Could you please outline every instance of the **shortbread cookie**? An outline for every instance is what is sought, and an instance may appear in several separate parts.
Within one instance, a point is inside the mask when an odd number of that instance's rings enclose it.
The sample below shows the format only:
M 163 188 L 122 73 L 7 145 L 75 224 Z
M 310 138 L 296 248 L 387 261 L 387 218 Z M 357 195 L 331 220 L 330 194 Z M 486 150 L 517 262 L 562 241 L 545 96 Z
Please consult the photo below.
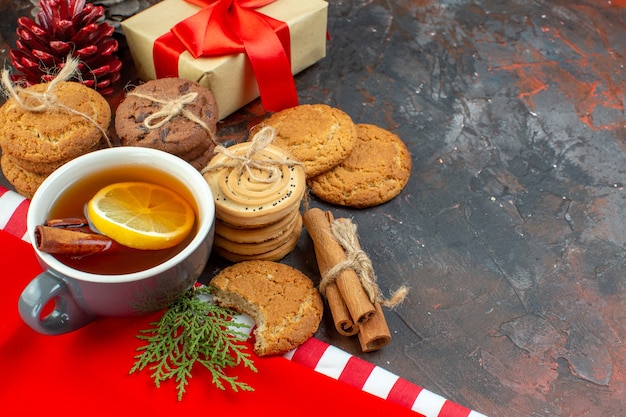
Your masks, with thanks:
M 265 254 L 283 247 L 297 236 L 299 238 L 302 227 L 302 218 L 299 214 L 293 223 L 281 232 L 264 241 L 251 243 L 234 242 L 225 237 L 216 234 L 214 240 L 214 247 L 218 247 L 224 250 L 228 253 L 247 256 L 251 259 L 257 259 L 266 258 Z
M 214 246 L 213 248 L 218 255 L 232 262 L 238 262 L 255 260 L 270 261 L 279 261 L 296 248 L 300 237 L 301 229 L 291 235 L 289 240 L 279 247 L 268 252 L 254 255 L 247 255 L 230 252 L 218 246 Z
M 224 238 L 232 242 L 243 243 L 260 243 L 272 239 L 281 234 L 286 230 L 290 229 L 300 215 L 299 209 L 297 206 L 293 213 L 287 215 L 283 218 L 276 222 L 263 227 L 252 229 L 245 229 L 232 226 L 218 219 L 215 221 L 215 234 Z
M 346 159 L 351 152 L 356 141 L 356 130 L 355 125 L 349 115 L 339 109 L 322 104 L 306 104 L 283 110 L 270 116 L 252 130 L 251 137 L 264 126 L 272 126 L 276 132 L 276 136 L 272 143 L 287 150 L 298 160 L 303 164 L 307 178 L 316 176 L 330 169 Z
M 35 192 L 48 175 L 37 174 L 27 171 L 16 165 L 9 159 L 8 155 L 2 154 L 0 161 L 2 171 L 5 177 L 13 186 L 16 192 L 25 197 L 32 198 Z
M 0 144 L 3 152 L 31 164 L 65 162 L 92 150 L 100 144 L 104 137 L 103 132 L 107 132 L 111 118 L 111 109 L 107 101 L 96 91 L 77 82 L 59 82 L 53 90 L 54 101 L 47 110 L 39 112 L 26 111 L 11 97 L 0 109 Z M 18 94 L 26 103 L 32 106 L 39 104 L 31 97 L 27 97 L 27 92 L 43 93 L 50 86 L 44 83 L 31 86 Z
M 215 299 L 218 304 L 249 315 L 256 321 L 254 352 L 260 356 L 275 355 L 282 354 L 297 347 L 314 335 L 318 328 L 323 314 L 323 304 L 319 293 L 310 279 L 300 271 L 287 265 L 268 261 L 246 261 L 229 266 L 216 275 L 209 284 L 215 288 Z
M 357 124 L 358 138 L 357 143 L 351 155 L 344 161 L 336 167 L 327 172 L 308 180 L 308 184 L 312 193 L 324 201 L 334 204 L 359 208 L 371 207 L 389 201 L 400 193 L 409 180 L 412 164 L 411 156 L 407 148 L 400 138 L 394 134 L 377 126 L 369 124 Z
M 217 254 L 224 258 L 233 262 L 237 262 L 254 260 L 273 261 L 278 261 L 284 258 L 288 254 L 292 252 L 297 246 L 302 229 L 302 226 L 293 230 L 289 236 L 289 240 L 286 241 L 280 246 L 267 252 L 251 255 L 231 252 L 215 244 L 213 248 Z
M 149 81 L 129 92 L 123 102 L 118 106 L 115 117 L 116 132 L 123 146 L 137 146 L 155 148 L 178 156 L 190 162 L 206 151 L 209 146 L 213 149 L 218 113 L 216 100 L 210 90 L 195 82 L 179 78 L 163 78 Z M 154 116 L 178 102 L 183 110 L 173 115 L 168 121 L 165 114 L 159 117 Z M 160 126 L 156 127 L 161 121 L 166 121 Z M 194 117 L 203 123 L 198 123 Z M 154 120 L 147 119 L 152 116 Z
M 215 202 L 217 218 L 230 225 L 240 228 L 259 228 L 277 222 L 298 208 L 303 198 L 306 186 L 306 180 L 303 167 L 290 159 L 288 153 L 277 146 L 269 145 L 250 157 L 253 163 L 262 165 L 262 169 L 248 164 L 249 170 L 244 165 L 244 161 L 236 158 L 248 159 L 247 153 L 253 143 L 245 142 L 226 148 L 229 154 L 219 153 L 213 157 L 203 174 L 212 191 Z

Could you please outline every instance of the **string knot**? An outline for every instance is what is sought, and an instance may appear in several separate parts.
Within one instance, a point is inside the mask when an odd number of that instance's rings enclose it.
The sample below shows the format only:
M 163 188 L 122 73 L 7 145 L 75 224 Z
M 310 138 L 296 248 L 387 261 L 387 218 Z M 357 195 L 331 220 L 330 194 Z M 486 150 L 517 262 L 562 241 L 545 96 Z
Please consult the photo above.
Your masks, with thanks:
M 393 308 L 403 302 L 408 292 L 408 288 L 404 285 L 395 291 L 389 299 L 384 299 L 381 294 L 371 260 L 368 256 L 361 248 L 358 241 L 357 232 L 357 227 L 353 222 L 348 219 L 335 219 L 331 224 L 331 231 L 333 236 L 345 251 L 346 259 L 330 268 L 322 274 L 322 279 L 320 283 L 320 292 L 324 294 L 328 285 L 332 284 L 341 272 L 347 269 L 351 269 L 355 272 L 372 304 L 379 303 L 386 307 Z
M 269 126 L 263 126 L 253 137 L 245 154 L 237 154 L 222 145 L 218 145 L 215 149 L 215 153 L 220 153 L 224 155 L 228 158 L 227 162 L 206 167 L 202 172 L 218 170 L 227 167 L 237 169 L 242 173 L 245 171 L 251 180 L 261 183 L 274 183 L 280 179 L 280 166 L 290 166 L 301 165 L 300 162 L 287 158 L 259 158 L 257 155 L 270 145 L 274 139 L 276 134 L 275 129 Z M 267 175 L 256 174 L 255 170 Z
M 200 126 L 207 134 L 212 143 L 217 146 L 217 142 L 212 131 L 206 123 L 198 116 L 185 107 L 194 102 L 198 98 L 198 93 L 194 92 L 189 93 L 170 99 L 162 99 L 151 95 L 135 92 L 131 92 L 127 95 L 147 100 L 161 105 L 159 109 L 145 118 L 142 125 L 147 129 L 152 130 L 160 128 L 177 116 L 184 117 Z
M 87 114 L 78 111 L 60 102 L 55 94 L 55 90 L 60 83 L 71 79 L 74 75 L 78 68 L 79 60 L 68 56 L 63 66 L 54 78 L 50 82 L 46 83 L 46 89 L 42 92 L 38 92 L 26 89 L 12 83 L 7 69 L 3 69 L 1 76 L 1 81 L 3 88 L 7 95 L 17 103 L 19 107 L 29 112 L 40 113 L 57 109 L 66 111 L 66 112 L 77 115 L 89 121 L 99 130 L 109 147 L 113 146 L 105 130 L 97 121 Z

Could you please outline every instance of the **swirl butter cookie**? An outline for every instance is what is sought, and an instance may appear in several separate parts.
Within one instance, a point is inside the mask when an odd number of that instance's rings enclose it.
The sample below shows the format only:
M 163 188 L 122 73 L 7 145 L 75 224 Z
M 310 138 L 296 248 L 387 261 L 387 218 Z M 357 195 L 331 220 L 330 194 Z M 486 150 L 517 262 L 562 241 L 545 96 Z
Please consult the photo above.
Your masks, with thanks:
M 249 255 L 234 253 L 227 250 L 215 244 L 214 249 L 218 255 L 232 262 L 238 262 L 254 260 L 271 261 L 279 261 L 295 249 L 298 243 L 301 232 L 301 229 L 296 229 L 289 236 L 289 240 L 284 243 L 280 246 L 270 251 L 259 254 Z
M 271 126 L 277 131 L 273 144 L 287 150 L 291 155 L 303 164 L 307 178 L 311 178 L 328 170 L 340 163 L 349 156 L 356 142 L 356 130 L 355 125 L 349 115 L 339 109 L 322 104 L 305 104 L 283 110 L 270 116 L 251 131 L 252 135 L 265 126 Z
M 209 284 L 215 288 L 215 299 L 218 304 L 248 314 L 255 320 L 256 326 L 254 332 L 255 338 L 254 351 L 258 356 L 278 355 L 293 349 L 312 337 L 319 327 L 323 312 L 323 304 L 319 293 L 310 279 L 300 271 L 287 265 L 274 262 L 254 260 L 237 263 L 224 269 L 215 276 Z
M 409 180 L 412 164 L 411 156 L 406 146 L 398 136 L 377 126 L 369 124 L 357 124 L 358 137 L 356 145 L 350 156 L 340 164 L 327 172 L 308 180 L 308 184 L 312 193 L 324 201 L 334 204 L 359 208 L 365 208 L 381 204 L 390 200 L 400 193 Z
M 225 237 L 215 234 L 214 245 L 218 254 L 234 262 L 253 259 L 278 261 L 295 248 L 299 239 L 302 229 L 303 221 L 299 212 L 293 223 L 280 233 L 275 235 L 268 239 L 260 242 L 248 243 L 234 242 Z M 249 232 L 254 233 L 255 229 L 247 229 Z
M 300 215 L 298 206 L 292 213 L 285 216 L 278 221 L 265 226 L 253 229 L 234 227 L 218 219 L 215 223 L 215 234 L 236 243 L 259 243 L 267 241 L 276 237 L 281 234 L 286 230 L 290 229 Z
M 291 214 L 299 207 L 305 192 L 306 180 L 303 168 L 292 160 L 284 150 L 270 144 L 252 155 L 248 155 L 253 142 L 244 142 L 227 148 L 228 153 L 217 153 L 203 171 L 203 175 L 211 189 L 215 200 L 217 218 L 230 225 L 239 228 L 254 228 L 263 227 L 276 222 Z

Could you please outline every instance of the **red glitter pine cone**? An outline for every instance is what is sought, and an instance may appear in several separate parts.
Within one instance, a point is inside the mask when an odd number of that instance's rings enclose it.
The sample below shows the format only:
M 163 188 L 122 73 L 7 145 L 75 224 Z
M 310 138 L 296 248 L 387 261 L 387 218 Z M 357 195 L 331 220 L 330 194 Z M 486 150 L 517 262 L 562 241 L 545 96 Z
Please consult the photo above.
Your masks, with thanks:
M 14 78 L 33 84 L 50 81 L 63 65 L 69 55 L 81 61 L 75 79 L 105 95 L 112 93 L 113 89 L 112 84 L 119 80 L 122 64 L 115 54 L 118 49 L 118 42 L 112 36 L 115 28 L 100 20 L 104 14 L 104 8 L 81 0 L 40 0 L 36 21 L 24 16 L 18 19 L 16 48 L 10 51 L 12 64 L 21 74 Z

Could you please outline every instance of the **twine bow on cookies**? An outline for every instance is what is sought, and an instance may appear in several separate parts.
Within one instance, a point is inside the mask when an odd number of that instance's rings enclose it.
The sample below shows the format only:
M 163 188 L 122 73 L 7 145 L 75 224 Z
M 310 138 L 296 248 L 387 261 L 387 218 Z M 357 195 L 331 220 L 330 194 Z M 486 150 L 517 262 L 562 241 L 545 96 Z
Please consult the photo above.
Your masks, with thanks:
M 199 117 L 185 107 L 189 104 L 194 103 L 199 94 L 195 92 L 188 93 L 171 99 L 163 99 L 153 96 L 141 93 L 131 92 L 127 95 L 147 100 L 161 105 L 159 109 L 145 118 L 142 125 L 149 130 L 157 129 L 163 126 L 169 122 L 175 117 L 180 115 L 197 124 L 205 130 L 210 140 L 217 146 L 217 142 L 212 131 L 206 123 Z
M 393 308 L 402 303 L 408 293 L 408 287 L 402 286 L 392 294 L 389 299 L 384 299 L 381 294 L 370 258 L 367 255 L 361 248 L 358 241 L 357 230 L 357 226 L 348 219 L 335 219 L 330 225 L 333 236 L 336 240 L 344 249 L 346 257 L 345 261 L 338 263 L 324 272 L 319 287 L 320 291 L 323 295 L 327 286 L 332 283 L 343 270 L 348 269 L 354 270 L 358 277 L 366 293 L 373 304 L 378 303 L 386 307 Z
M 69 113 L 77 115 L 87 120 L 95 126 L 100 132 L 106 141 L 108 146 L 112 148 L 112 144 L 105 129 L 94 119 L 90 116 L 74 109 L 66 105 L 59 101 L 55 93 L 57 86 L 62 82 L 70 80 L 76 72 L 80 61 L 69 56 L 59 72 L 50 82 L 46 83 L 46 89 L 42 92 L 38 92 L 26 89 L 12 83 L 9 76 L 9 71 L 6 69 L 2 70 L 1 81 L 3 88 L 7 95 L 11 98 L 24 110 L 35 113 L 39 113 L 54 110 L 63 110 Z
M 262 183 L 274 183 L 280 179 L 280 171 L 279 166 L 290 166 L 303 165 L 299 162 L 288 158 L 259 158 L 257 155 L 261 153 L 274 139 L 276 134 L 275 129 L 269 126 L 264 126 L 253 136 L 249 147 L 244 155 L 240 155 L 232 152 L 226 147 L 219 145 L 215 148 L 215 153 L 220 153 L 227 157 L 229 161 L 206 167 L 202 172 L 203 174 L 207 172 L 221 169 L 226 167 L 240 170 L 241 172 L 246 171 L 250 179 Z M 259 176 L 253 171 L 255 170 L 267 173 L 267 177 Z

